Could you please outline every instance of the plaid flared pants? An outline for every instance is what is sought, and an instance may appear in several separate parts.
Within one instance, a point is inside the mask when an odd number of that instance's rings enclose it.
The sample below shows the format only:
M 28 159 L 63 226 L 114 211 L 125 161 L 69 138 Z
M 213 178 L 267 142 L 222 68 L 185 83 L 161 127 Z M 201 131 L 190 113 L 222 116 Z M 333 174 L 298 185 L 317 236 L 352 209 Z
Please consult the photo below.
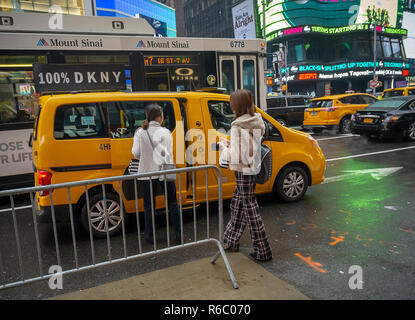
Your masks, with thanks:
M 231 202 L 231 218 L 227 225 L 224 236 L 224 242 L 225 246 L 239 249 L 239 242 L 247 223 L 249 229 L 256 259 L 261 260 L 268 260 L 272 258 L 272 254 L 270 246 L 266 236 L 264 223 L 259 213 L 259 208 L 255 194 L 255 176 L 244 175 L 239 172 L 235 172 L 237 185 Z

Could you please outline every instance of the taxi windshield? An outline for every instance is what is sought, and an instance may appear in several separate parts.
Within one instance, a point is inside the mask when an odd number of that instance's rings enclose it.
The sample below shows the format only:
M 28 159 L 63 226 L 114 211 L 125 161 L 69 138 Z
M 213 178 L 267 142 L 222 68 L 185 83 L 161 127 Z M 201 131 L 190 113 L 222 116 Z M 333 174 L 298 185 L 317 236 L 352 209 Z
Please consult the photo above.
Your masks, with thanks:
M 394 97 L 397 96 L 403 96 L 404 94 L 404 90 L 392 90 L 390 91 L 385 91 L 384 94 L 384 98 Z

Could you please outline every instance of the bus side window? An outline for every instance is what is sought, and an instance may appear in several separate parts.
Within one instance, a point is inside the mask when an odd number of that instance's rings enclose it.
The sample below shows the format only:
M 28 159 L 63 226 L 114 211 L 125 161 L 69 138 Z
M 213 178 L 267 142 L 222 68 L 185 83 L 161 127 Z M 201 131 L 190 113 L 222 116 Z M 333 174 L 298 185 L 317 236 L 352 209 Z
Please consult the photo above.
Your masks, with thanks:
M 235 70 L 234 61 L 232 60 L 223 60 L 222 63 L 222 87 L 226 89 L 226 93 L 229 94 L 233 93 L 235 90 Z

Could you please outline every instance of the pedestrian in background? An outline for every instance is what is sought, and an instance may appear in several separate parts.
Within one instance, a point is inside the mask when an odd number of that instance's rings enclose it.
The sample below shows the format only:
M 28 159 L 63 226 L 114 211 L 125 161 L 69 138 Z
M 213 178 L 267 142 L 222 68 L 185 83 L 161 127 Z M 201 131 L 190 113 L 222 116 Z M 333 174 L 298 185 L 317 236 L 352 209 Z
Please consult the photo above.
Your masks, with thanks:
M 221 151 L 220 158 L 220 162 L 221 166 L 228 166 L 231 170 L 235 171 L 236 181 L 237 185 L 231 203 L 231 218 L 227 225 L 224 235 L 224 240 L 225 250 L 230 251 L 238 251 L 240 239 L 247 223 L 250 231 L 254 251 L 249 255 L 256 260 L 263 261 L 267 261 L 272 259 L 272 254 L 270 246 L 266 236 L 264 223 L 260 214 L 258 205 L 255 194 L 255 175 L 258 174 L 261 167 L 261 157 L 255 156 L 246 161 L 246 147 L 253 153 L 260 152 L 260 148 L 262 137 L 265 132 L 265 125 L 261 115 L 255 112 L 255 107 L 252 94 L 246 90 L 238 90 L 231 95 L 230 105 L 235 115 L 231 128 L 230 142 L 226 140 L 219 142 L 219 147 Z M 261 134 L 253 134 L 254 131 Z
M 139 160 L 138 173 L 159 172 L 161 163 L 168 163 L 173 164 L 173 152 L 172 139 L 170 130 L 161 126 L 164 120 L 163 110 L 158 104 L 152 104 L 147 107 L 146 114 L 146 119 L 143 123 L 141 128 L 137 129 L 134 136 L 134 140 L 132 150 L 134 157 Z M 176 195 L 176 187 L 174 181 L 166 181 L 167 190 L 164 190 L 164 181 L 160 181 L 158 176 L 152 176 L 153 199 L 151 199 L 150 181 L 149 177 L 138 179 L 142 181 L 145 219 L 145 234 L 147 242 L 153 243 L 152 202 L 155 210 L 155 197 L 158 186 L 167 195 L 169 215 L 175 230 L 175 241 L 179 242 L 181 238 L 180 215 Z

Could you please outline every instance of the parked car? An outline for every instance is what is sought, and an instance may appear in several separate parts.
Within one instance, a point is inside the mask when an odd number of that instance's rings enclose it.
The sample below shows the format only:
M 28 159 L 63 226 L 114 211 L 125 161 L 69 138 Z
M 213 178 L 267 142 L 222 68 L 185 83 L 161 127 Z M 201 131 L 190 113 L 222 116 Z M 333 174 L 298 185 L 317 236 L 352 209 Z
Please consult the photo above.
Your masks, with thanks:
M 230 107 L 230 95 L 204 92 L 139 93 L 103 92 L 48 95 L 40 97 L 41 106 L 36 120 L 33 135 L 33 160 L 36 186 L 101 178 L 126 174 L 132 156 L 131 151 L 134 133 L 145 118 L 145 112 L 147 104 L 156 103 L 164 109 L 164 124 L 172 133 L 175 156 L 187 161 L 176 164 L 179 169 L 193 166 L 193 153 L 183 150 L 186 144 L 185 133 L 200 131 L 201 142 L 204 146 L 196 149 L 202 150 L 205 162 L 218 165 L 219 152 L 216 148 L 216 141 L 227 138 L 225 132 L 229 132 L 234 115 Z M 256 186 L 256 194 L 273 193 L 285 201 L 290 202 L 301 200 L 309 186 L 319 184 L 324 180 L 325 164 L 324 155 L 318 144 L 309 134 L 284 127 L 257 107 L 256 112 L 261 113 L 266 126 L 264 141 L 272 150 L 272 178 L 264 184 Z M 195 191 L 198 204 L 205 201 L 206 183 L 204 178 L 196 178 L 193 183 L 186 173 L 182 173 L 181 185 L 183 205 L 192 205 L 192 196 Z M 68 195 L 65 189 L 52 190 L 55 216 L 57 221 L 69 221 Z M 75 216 L 86 222 L 87 207 L 85 187 L 72 188 L 70 202 L 73 206 Z M 51 222 L 50 194 L 46 193 L 37 193 L 37 210 L 40 221 Z M 135 213 L 136 208 L 134 190 L 134 185 L 131 179 L 131 184 L 122 183 L 123 205 L 127 214 Z M 235 172 L 222 168 L 222 183 L 223 199 L 232 199 L 235 187 Z M 101 215 L 105 214 L 100 205 L 103 199 L 101 186 L 91 186 L 88 192 L 90 199 L 90 207 Z M 106 185 L 109 205 L 120 207 L 117 181 Z M 209 201 L 217 201 L 217 177 L 212 170 L 208 175 Z M 91 224 L 95 236 L 106 236 L 103 226 Z M 156 209 L 163 209 L 165 203 L 161 197 L 156 198 Z M 111 235 L 120 232 L 121 228 L 120 218 L 119 223 L 112 227 Z M 143 201 L 139 190 L 138 210 L 143 212 Z M 86 229 L 84 222 L 81 226 Z
M 284 126 L 302 126 L 304 119 L 304 111 L 307 107 L 311 99 L 311 97 L 304 95 L 292 95 L 288 96 L 283 96 L 267 97 L 267 113 L 275 119 Z
M 311 100 L 311 106 L 305 110 L 303 126 L 304 128 L 313 130 L 316 133 L 323 131 L 325 128 L 330 129 L 339 127 L 338 128 L 341 133 L 350 133 L 350 122 L 352 114 L 379 100 L 375 96 L 364 93 L 355 93 L 351 94 L 345 94 L 321 97 Z
M 369 137 L 403 136 L 410 140 L 415 141 L 415 96 L 400 96 L 391 98 L 383 99 L 356 113 L 352 116 L 351 127 L 351 131 L 356 134 L 365 135 Z
M 384 90 L 383 95 L 382 93 L 382 98 L 388 98 L 392 97 L 401 96 L 415 95 L 415 87 L 403 87 L 401 88 L 393 88 Z

